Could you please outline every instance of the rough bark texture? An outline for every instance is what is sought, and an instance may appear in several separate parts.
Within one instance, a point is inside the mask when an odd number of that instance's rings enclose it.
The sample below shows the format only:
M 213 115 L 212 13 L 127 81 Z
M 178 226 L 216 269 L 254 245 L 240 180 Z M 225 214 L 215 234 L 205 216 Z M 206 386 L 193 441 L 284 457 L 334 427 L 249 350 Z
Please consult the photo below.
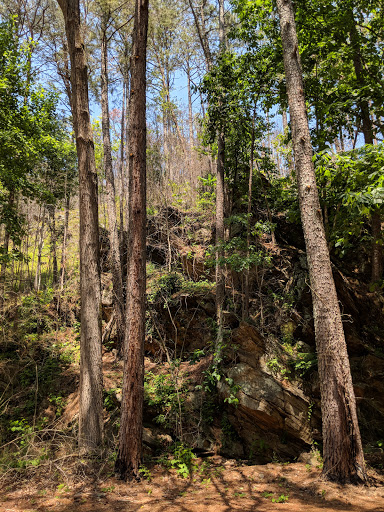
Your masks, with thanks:
M 224 270 L 223 266 L 220 262 L 223 258 L 224 254 L 223 249 L 218 247 L 224 242 L 225 231 L 224 227 L 225 205 L 225 187 L 224 176 L 225 154 L 225 140 L 223 130 L 218 135 L 218 148 L 216 178 L 216 246 L 218 246 L 216 253 L 216 318 L 218 327 L 215 350 L 217 362 L 220 362 L 223 339 L 223 310 L 225 298 L 225 283 Z M 225 50 L 224 4 L 224 0 L 219 0 L 219 33 L 220 53 Z
M 294 153 L 298 186 L 301 215 L 306 247 L 314 312 L 314 318 L 321 390 L 324 457 L 323 475 L 327 479 L 343 482 L 361 482 L 366 480 L 365 466 L 357 417 L 355 399 L 339 306 L 334 283 L 321 213 L 312 158 L 312 150 L 304 94 L 304 89 L 293 8 L 291 0 L 277 0 L 281 31 L 290 115 L 292 124 Z
M 118 346 L 120 348 L 123 342 L 124 336 L 124 305 L 123 288 L 122 269 L 120 255 L 120 245 L 117 220 L 115 197 L 115 185 L 112 161 L 109 112 L 108 87 L 108 56 L 107 25 L 109 17 L 109 13 L 103 13 L 101 24 L 101 95 L 102 117 L 102 129 L 104 161 L 104 167 L 106 182 L 106 193 L 108 217 L 108 227 L 110 243 L 110 251 L 113 289 L 114 295 L 114 308 L 116 319 Z
M 58 0 L 64 16 L 71 66 L 72 111 L 78 159 L 79 175 L 80 248 L 80 274 L 81 320 L 80 371 L 79 447 L 81 452 L 86 454 L 94 452 L 101 445 L 103 428 L 101 325 L 101 300 L 99 254 L 98 204 L 97 177 L 89 110 L 87 69 L 80 20 L 79 0 Z
M 129 186 L 130 196 L 128 220 L 129 244 L 127 288 L 126 328 L 124 346 L 124 365 L 119 446 L 115 469 L 121 478 L 139 477 L 139 467 L 141 459 L 142 439 L 144 360 L 146 281 L 146 52 L 148 21 L 148 0 L 136 0 L 131 63 L 130 124 L 129 135 Z

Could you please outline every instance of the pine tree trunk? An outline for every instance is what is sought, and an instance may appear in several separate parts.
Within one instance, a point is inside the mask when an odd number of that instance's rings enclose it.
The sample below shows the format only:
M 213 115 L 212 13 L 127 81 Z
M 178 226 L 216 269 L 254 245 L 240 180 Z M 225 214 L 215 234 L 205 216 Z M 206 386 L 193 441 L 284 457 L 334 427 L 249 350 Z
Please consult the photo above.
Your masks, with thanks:
M 109 15 L 103 15 L 101 26 L 101 95 L 102 117 L 102 128 L 104 159 L 104 168 L 106 180 L 106 192 L 110 246 L 113 290 L 114 294 L 114 309 L 116 317 L 117 335 L 119 348 L 122 346 L 124 337 L 124 308 L 123 287 L 122 272 L 120 256 L 120 246 L 117 219 L 115 197 L 115 186 L 112 162 L 109 113 L 108 86 L 108 67 L 107 24 Z
M 277 0 L 280 22 L 290 116 L 292 124 L 294 152 L 302 222 L 305 240 L 312 295 L 321 392 L 324 454 L 323 476 L 327 479 L 342 482 L 366 482 L 366 473 L 356 410 L 356 405 L 338 300 L 334 283 L 321 213 L 312 157 L 312 150 L 305 101 L 303 80 L 293 8 L 291 0 Z
M 119 167 L 120 189 L 119 212 L 119 230 L 120 252 L 120 259 L 122 270 L 122 277 L 123 275 L 123 266 L 122 262 L 124 247 L 124 192 L 125 186 L 124 173 L 125 151 L 125 137 L 126 133 L 125 120 L 126 98 L 127 85 L 124 77 L 123 84 L 123 92 L 122 111 L 121 120 L 120 143 L 120 158 Z
M 127 287 L 126 329 L 124 344 L 124 361 L 119 448 L 115 468 L 121 478 L 139 477 L 139 467 L 141 459 L 142 441 L 144 358 L 146 287 L 146 53 L 148 22 L 148 0 L 136 0 L 131 63 L 130 125 L 129 134 L 129 190 L 130 194 L 129 211 L 129 245 Z
M 71 65 L 72 111 L 78 159 L 79 175 L 80 250 L 80 284 L 81 308 L 80 377 L 79 430 L 79 447 L 81 453 L 90 454 L 98 450 L 102 442 L 103 432 L 103 408 L 102 393 L 103 389 L 102 370 L 100 266 L 99 247 L 98 207 L 98 190 L 93 138 L 90 120 L 88 92 L 88 76 L 80 18 L 79 0 L 57 0 L 64 16 Z
M 224 225 L 225 207 L 225 183 L 224 179 L 225 151 L 225 140 L 223 130 L 218 135 L 218 148 L 216 178 L 216 265 L 215 271 L 216 275 L 216 310 L 217 332 L 215 351 L 216 364 L 220 362 L 223 343 L 223 310 L 225 299 L 225 280 L 223 263 L 224 251 L 220 246 L 224 243 L 225 229 Z M 219 33 L 220 53 L 224 52 L 225 48 L 224 6 L 224 0 L 219 0 Z

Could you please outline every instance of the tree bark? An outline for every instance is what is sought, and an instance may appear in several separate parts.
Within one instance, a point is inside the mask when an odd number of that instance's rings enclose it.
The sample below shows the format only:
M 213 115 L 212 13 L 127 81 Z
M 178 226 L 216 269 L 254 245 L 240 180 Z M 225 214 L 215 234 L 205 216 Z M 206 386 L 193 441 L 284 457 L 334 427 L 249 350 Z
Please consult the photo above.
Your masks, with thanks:
M 366 474 L 362 446 L 357 418 L 356 405 L 338 300 L 334 283 L 321 213 L 312 157 L 312 150 L 305 101 L 303 80 L 293 8 L 291 0 L 277 0 L 280 21 L 289 108 L 293 134 L 293 142 L 301 215 L 306 247 L 312 296 L 322 404 L 324 478 L 340 482 L 366 482 Z
M 131 63 L 130 125 L 129 134 L 129 189 L 130 197 L 128 218 L 129 222 L 129 250 L 128 259 L 126 325 L 124 345 L 124 362 L 119 447 L 115 469 L 122 479 L 134 477 L 138 478 L 142 447 L 143 391 L 144 369 L 145 313 L 146 297 L 146 53 L 148 22 L 148 0 L 136 0 Z
M 78 158 L 79 176 L 80 249 L 80 284 L 81 308 L 80 378 L 79 431 L 79 447 L 82 454 L 90 454 L 98 450 L 101 444 L 103 431 L 102 370 L 101 325 L 101 305 L 98 206 L 97 176 L 92 132 L 90 120 L 88 90 L 88 77 L 80 17 L 79 0 L 57 0 L 63 13 L 71 66 L 72 112 Z
M 117 220 L 115 197 L 115 185 L 112 162 L 109 113 L 108 86 L 108 56 L 107 25 L 109 17 L 109 12 L 102 13 L 101 28 L 101 95 L 102 117 L 102 129 L 104 161 L 104 168 L 106 180 L 106 192 L 110 246 L 110 253 L 112 272 L 112 278 L 114 297 L 114 309 L 116 317 L 117 335 L 117 342 L 119 349 L 122 346 L 124 337 L 124 307 L 123 288 L 122 269 L 120 255 L 120 245 Z
M 225 181 L 224 177 L 225 155 L 225 142 L 223 128 L 218 135 L 218 148 L 216 178 L 216 266 L 215 270 L 216 276 L 216 310 L 217 332 L 215 351 L 216 364 L 220 363 L 223 343 L 223 310 L 225 299 L 225 280 L 223 262 L 224 252 L 221 247 L 224 241 L 225 231 L 224 223 L 225 211 Z M 220 53 L 225 52 L 224 4 L 224 0 L 219 0 L 219 35 Z

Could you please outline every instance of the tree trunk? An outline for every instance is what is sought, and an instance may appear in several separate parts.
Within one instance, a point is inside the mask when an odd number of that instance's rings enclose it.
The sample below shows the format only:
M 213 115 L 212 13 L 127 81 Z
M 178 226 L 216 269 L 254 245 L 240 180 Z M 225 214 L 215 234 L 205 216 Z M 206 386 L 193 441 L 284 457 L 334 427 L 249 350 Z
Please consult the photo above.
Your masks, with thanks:
M 293 8 L 291 0 L 277 0 L 280 22 L 289 107 L 293 134 L 293 142 L 302 222 L 305 240 L 312 295 L 322 403 L 324 478 L 341 482 L 366 482 L 366 473 L 356 410 L 356 405 L 338 300 L 334 283 L 321 213 L 312 157 L 312 150 L 305 101 L 303 80 Z
M 112 272 L 112 278 L 114 297 L 114 308 L 116 319 L 118 346 L 120 350 L 123 343 L 124 335 L 124 308 L 123 287 L 122 272 L 120 254 L 120 248 L 115 199 L 115 186 L 112 162 L 109 113 L 108 86 L 108 65 L 107 26 L 109 14 L 103 14 L 101 25 L 101 95 L 102 117 L 102 127 L 104 162 L 104 168 L 106 180 L 106 192 L 110 246 L 110 253 Z
M 130 125 L 129 136 L 129 185 L 130 197 L 128 218 L 129 222 L 129 252 L 128 259 L 126 325 L 124 345 L 124 361 L 119 448 L 115 468 L 121 478 L 139 477 L 139 467 L 141 459 L 142 438 L 144 360 L 146 285 L 146 52 L 148 21 L 148 0 L 136 0 L 131 63 Z
M 127 87 L 125 77 L 123 80 L 123 93 L 122 110 L 121 121 L 120 144 L 120 158 L 119 167 L 120 189 L 119 212 L 119 217 L 120 219 L 119 224 L 120 246 L 120 263 L 123 257 L 124 243 L 124 192 L 125 186 L 124 173 L 125 151 L 125 138 L 126 134 L 125 119 L 126 96 Z M 123 265 L 121 265 L 122 269 L 122 276 L 123 274 Z
M 223 130 L 218 133 L 218 148 L 216 178 L 216 265 L 215 271 L 216 277 L 216 310 L 217 332 L 215 351 L 216 364 L 220 363 L 223 343 L 223 310 L 225 298 L 225 280 L 223 263 L 224 251 L 220 247 L 224 241 L 225 229 L 224 225 L 225 207 L 225 182 L 224 178 L 225 152 L 225 140 Z M 219 0 L 219 35 L 220 53 L 225 52 L 224 4 L 224 0 Z
M 97 176 L 89 109 L 87 69 L 80 17 L 79 0 L 57 0 L 63 13 L 71 65 L 72 111 L 78 159 L 79 175 L 80 248 L 80 279 L 81 313 L 80 376 L 79 431 L 79 446 L 81 453 L 90 454 L 98 450 L 102 442 L 103 432 L 103 405 L 102 394 L 103 388 L 102 371 L 101 321 L 100 259 L 99 252 L 98 199 Z

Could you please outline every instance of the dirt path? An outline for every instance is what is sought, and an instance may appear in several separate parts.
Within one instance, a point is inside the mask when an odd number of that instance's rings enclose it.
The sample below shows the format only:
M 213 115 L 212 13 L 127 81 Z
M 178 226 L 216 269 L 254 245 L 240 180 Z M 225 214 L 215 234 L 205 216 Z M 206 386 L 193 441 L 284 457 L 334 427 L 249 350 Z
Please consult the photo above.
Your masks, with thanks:
M 233 460 L 213 464 L 201 474 L 197 473 L 189 479 L 181 479 L 173 473 L 160 468 L 154 468 L 150 481 L 124 483 L 112 477 L 90 484 L 79 478 L 76 483 L 63 473 L 61 484 L 55 485 L 39 476 L 29 481 L 18 482 L 10 481 L 0 490 L 0 512 L 35 512 L 40 511 L 75 512 L 227 512 L 235 511 L 256 512 L 292 511 L 297 512 L 343 511 L 350 512 L 384 512 L 384 478 L 376 474 L 370 486 L 364 487 L 345 486 L 324 482 L 320 478 L 320 469 L 300 463 L 290 464 L 270 464 L 262 466 L 236 466 Z

